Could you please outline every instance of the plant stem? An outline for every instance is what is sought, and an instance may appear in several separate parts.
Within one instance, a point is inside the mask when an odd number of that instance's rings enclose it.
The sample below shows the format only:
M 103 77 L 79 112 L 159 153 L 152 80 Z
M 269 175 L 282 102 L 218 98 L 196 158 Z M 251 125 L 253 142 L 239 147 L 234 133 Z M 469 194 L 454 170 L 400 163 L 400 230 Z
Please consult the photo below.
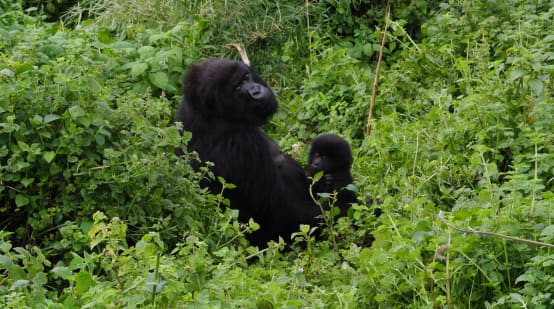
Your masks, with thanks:
M 385 13 L 385 24 L 383 33 L 379 52 L 378 57 L 377 66 L 374 81 L 372 87 L 372 94 L 371 98 L 367 124 L 366 131 L 366 136 L 370 136 L 371 132 L 371 124 L 372 116 L 374 109 L 377 92 L 377 88 L 379 77 L 383 54 L 387 31 L 389 22 L 390 8 L 390 0 L 388 0 L 387 3 Z
M 438 215 L 439 219 L 445 224 L 449 227 L 460 232 L 470 234 L 474 234 L 494 237 L 501 238 L 509 240 L 521 242 L 534 245 L 539 246 L 554 248 L 554 244 L 551 244 L 532 240 L 511 236 L 501 234 L 492 232 L 480 231 L 475 230 L 471 228 L 466 229 L 458 227 L 446 221 L 443 211 L 440 211 Z

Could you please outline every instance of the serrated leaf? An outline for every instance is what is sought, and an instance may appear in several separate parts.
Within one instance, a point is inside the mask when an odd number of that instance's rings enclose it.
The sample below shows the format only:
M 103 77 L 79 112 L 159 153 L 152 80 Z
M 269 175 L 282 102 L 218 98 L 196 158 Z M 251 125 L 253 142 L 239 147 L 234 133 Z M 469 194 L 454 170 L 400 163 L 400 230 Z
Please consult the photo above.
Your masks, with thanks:
M 81 294 L 87 291 L 90 287 L 94 285 L 94 282 L 91 275 L 87 272 L 86 271 L 82 271 L 75 275 L 75 291 L 79 294 Z
M 21 150 L 25 151 L 29 151 L 30 149 L 29 145 L 26 143 L 22 141 L 18 141 L 18 145 Z

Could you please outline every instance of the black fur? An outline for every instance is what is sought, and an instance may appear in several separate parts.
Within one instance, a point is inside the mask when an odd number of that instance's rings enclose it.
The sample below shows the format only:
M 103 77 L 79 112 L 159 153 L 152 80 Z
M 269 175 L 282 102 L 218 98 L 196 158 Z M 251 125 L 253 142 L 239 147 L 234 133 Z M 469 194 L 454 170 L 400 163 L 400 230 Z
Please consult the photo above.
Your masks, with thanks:
M 250 67 L 240 62 L 222 59 L 211 59 L 191 66 L 184 80 L 184 97 L 176 113 L 175 120 L 182 123 L 183 129 L 192 133 L 192 138 L 188 144 L 188 150 L 197 152 L 202 161 L 214 162 L 213 173 L 238 187 L 224 191 L 225 198 L 229 198 L 232 207 L 239 209 L 239 220 L 246 223 L 251 217 L 261 225 L 261 229 L 249 236 L 250 243 L 264 247 L 268 240 L 275 240 L 281 235 L 286 241 L 290 241 L 290 234 L 298 230 L 300 224 L 316 225 L 321 211 L 309 197 L 308 189 L 308 181 L 302 168 L 293 158 L 281 152 L 280 147 L 260 129 L 278 109 L 278 103 L 272 91 Z M 214 193 L 220 192 L 221 184 L 214 179 L 204 184 Z
M 318 171 L 323 171 L 323 176 L 313 185 L 312 190 L 316 193 L 320 193 L 324 192 L 329 193 L 337 192 L 336 206 L 340 207 L 340 215 L 344 216 L 351 204 L 356 202 L 357 198 L 354 192 L 344 188 L 353 182 L 353 178 L 351 174 L 351 168 L 353 159 L 349 143 L 339 136 L 332 134 L 323 134 L 313 139 L 311 147 L 308 157 L 309 166 L 308 171 L 309 176 L 314 176 Z

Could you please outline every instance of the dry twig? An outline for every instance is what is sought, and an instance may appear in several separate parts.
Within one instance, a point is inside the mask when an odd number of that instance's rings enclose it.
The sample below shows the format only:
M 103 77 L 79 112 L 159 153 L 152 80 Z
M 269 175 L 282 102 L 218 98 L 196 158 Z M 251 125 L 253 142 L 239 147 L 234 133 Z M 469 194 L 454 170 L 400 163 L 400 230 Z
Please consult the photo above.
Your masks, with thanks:
M 449 227 L 457 231 L 469 234 L 474 234 L 495 237 L 515 241 L 521 242 L 534 245 L 539 246 L 554 248 L 554 244 L 551 244 L 532 240 L 511 236 L 495 233 L 494 232 L 478 231 L 471 228 L 466 229 L 455 226 L 445 220 L 443 211 L 440 211 L 438 215 L 439 219 L 445 224 Z
M 233 47 L 239 52 L 239 53 L 243 62 L 247 65 L 250 66 L 250 62 L 247 54 L 246 51 L 242 45 L 243 44 L 237 43 L 231 43 L 227 45 Z
M 385 13 L 385 24 L 378 56 L 377 66 L 374 80 L 372 88 L 372 93 L 369 112 L 368 114 L 368 118 L 366 130 L 366 136 L 370 136 L 371 132 L 371 124 L 372 116 L 374 109 L 377 92 L 377 88 L 382 60 L 384 48 L 387 32 L 389 22 L 390 8 L 390 0 L 387 3 Z

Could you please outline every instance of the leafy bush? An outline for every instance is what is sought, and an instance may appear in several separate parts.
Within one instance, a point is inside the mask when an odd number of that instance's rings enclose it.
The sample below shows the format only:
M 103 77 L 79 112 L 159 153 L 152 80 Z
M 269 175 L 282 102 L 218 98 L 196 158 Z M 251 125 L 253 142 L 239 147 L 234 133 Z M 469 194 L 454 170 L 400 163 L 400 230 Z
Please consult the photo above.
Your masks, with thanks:
M 20 240 L 30 237 L 45 240 L 49 238 L 45 233 L 69 219 L 84 220 L 100 209 L 113 216 L 122 216 L 137 228 L 143 229 L 158 221 L 166 236 L 171 235 L 177 226 L 181 229 L 194 223 L 192 212 L 199 214 L 194 208 L 206 203 L 204 194 L 198 188 L 195 175 L 185 161 L 175 158 L 173 149 L 183 144 L 176 127 L 171 125 L 174 104 L 163 97 L 153 98 L 148 91 L 135 92 L 130 89 L 136 84 L 129 75 L 125 66 L 118 65 L 117 56 L 129 53 L 116 44 L 108 45 L 99 41 L 97 34 L 92 32 L 69 33 L 53 23 L 42 27 L 15 25 L 10 29 L 13 41 L 2 41 L 10 56 L 3 58 L 0 115 L 0 162 L 2 211 L 9 214 L 1 224 L 16 232 Z
M 0 302 L 3 307 L 45 306 L 52 307 L 286 307 L 481 308 L 552 308 L 552 278 L 554 138 L 552 2 L 512 0 L 503 2 L 471 1 L 430 2 L 417 0 L 394 2 L 377 96 L 372 135 L 364 136 L 375 68 L 374 56 L 381 37 L 384 3 L 356 1 L 275 2 L 111 1 L 87 2 L 64 17 L 72 29 L 27 15 L 17 4 L 0 2 L 0 211 L 3 215 L 0 236 Z M 223 207 L 221 196 L 207 193 L 197 183 L 208 172 L 193 173 L 188 163 L 195 155 L 175 158 L 173 148 L 185 145 L 189 136 L 180 137 L 172 122 L 184 70 L 191 63 L 205 57 L 236 56 L 227 43 L 244 43 L 254 65 L 275 90 L 281 102 L 281 111 L 266 129 L 285 149 L 300 146 L 295 156 L 302 160 L 308 140 L 321 132 L 333 131 L 351 140 L 356 159 L 353 171 L 360 198 L 347 217 L 319 227 L 331 240 L 314 241 L 314 227 L 303 226 L 294 236 L 297 242 L 283 251 L 284 242 L 274 243 L 264 250 L 248 246 L 242 234 L 253 227 L 238 225 L 236 211 Z

